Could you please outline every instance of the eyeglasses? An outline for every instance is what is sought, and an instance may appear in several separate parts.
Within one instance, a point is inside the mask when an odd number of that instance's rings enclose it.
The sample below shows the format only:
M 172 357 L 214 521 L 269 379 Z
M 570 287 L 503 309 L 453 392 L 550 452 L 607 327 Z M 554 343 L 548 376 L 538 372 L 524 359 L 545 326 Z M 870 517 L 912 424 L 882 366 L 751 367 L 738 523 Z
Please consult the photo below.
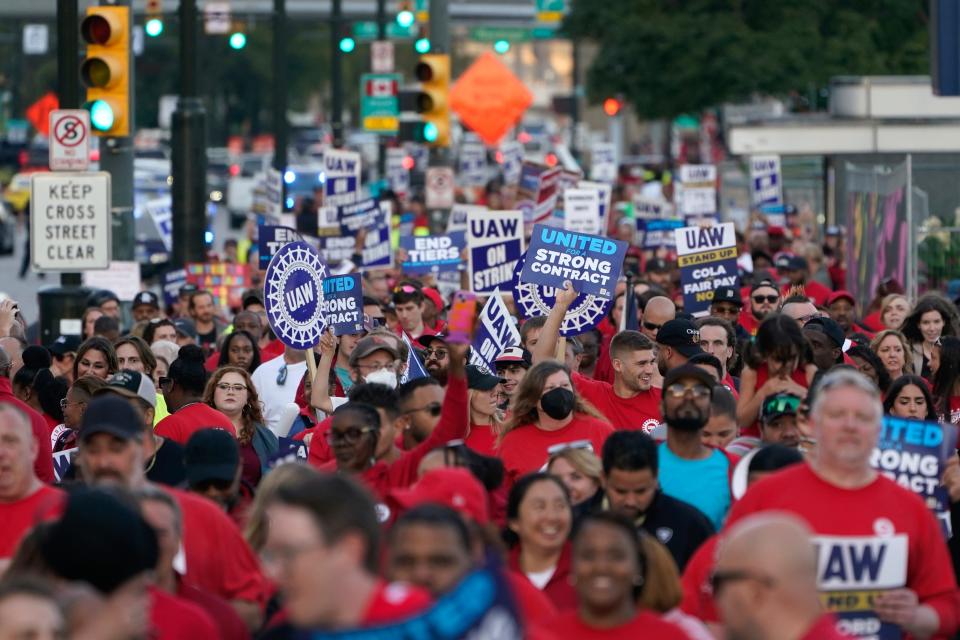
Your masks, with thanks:
M 706 386 L 701 384 L 697 384 L 690 386 L 685 385 L 681 383 L 675 383 L 663 390 L 674 398 L 681 398 L 685 396 L 687 392 L 691 392 L 694 398 L 698 399 L 710 396 L 711 390 Z
M 361 371 L 373 371 L 381 369 L 386 369 L 387 371 L 396 372 L 397 366 L 398 366 L 396 360 L 388 363 L 383 364 L 379 364 L 363 365 L 357 364 L 356 368 Z
M 710 577 L 709 581 L 713 596 L 717 597 L 724 586 L 732 582 L 750 580 L 756 581 L 769 587 L 773 586 L 774 582 L 770 577 L 743 570 L 729 570 L 727 571 L 715 571 Z
M 776 303 L 779 299 L 779 295 L 769 295 L 765 296 L 761 295 L 752 296 L 753 301 L 758 304 L 765 302 L 772 304 Z
M 428 412 L 432 417 L 437 417 L 441 414 L 442 408 L 442 403 L 432 403 L 423 407 L 415 408 L 404 412 L 405 416 L 406 415 L 419 412 L 424 411 Z
M 584 450 L 593 453 L 594 449 L 591 440 L 577 440 L 575 441 L 560 443 L 548 447 L 547 452 L 549 457 L 551 457 L 567 450 Z
M 647 321 L 643 321 L 643 325 L 647 330 L 652 331 L 659 331 L 662 326 L 661 324 L 652 323 Z
M 330 430 L 326 435 L 327 442 L 332 445 L 342 441 L 349 445 L 353 445 L 358 443 L 364 435 L 378 431 L 378 429 L 373 427 L 365 428 L 351 428 L 341 431 Z
M 226 392 L 227 391 L 232 391 L 238 393 L 249 390 L 248 389 L 247 385 L 237 384 L 219 383 L 215 386 L 218 390 Z
M 65 410 L 67 406 L 72 404 L 81 405 L 86 405 L 87 403 L 81 401 L 79 402 L 71 402 L 66 398 L 62 398 L 59 403 L 61 410 Z
M 448 354 L 448 351 L 444 349 L 427 349 L 422 352 L 424 360 L 431 359 L 442 360 L 446 358 Z
M 730 315 L 734 315 L 739 314 L 741 308 L 731 305 L 714 305 L 712 308 L 713 313 L 718 314 Z
M 280 386 L 284 386 L 288 375 L 287 365 L 284 363 L 281 367 L 276 378 L 276 384 Z

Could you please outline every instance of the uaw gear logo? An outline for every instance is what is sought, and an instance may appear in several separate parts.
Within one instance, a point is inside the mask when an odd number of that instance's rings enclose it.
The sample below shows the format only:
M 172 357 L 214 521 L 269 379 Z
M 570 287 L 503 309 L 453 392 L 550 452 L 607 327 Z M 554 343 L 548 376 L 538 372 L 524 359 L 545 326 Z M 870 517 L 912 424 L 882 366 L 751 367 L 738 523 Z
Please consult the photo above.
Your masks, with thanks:
M 515 267 L 513 277 L 513 297 L 516 305 L 525 319 L 541 316 L 546 316 L 555 305 L 556 296 L 554 288 L 532 283 L 521 282 L 520 277 L 526 257 L 522 254 Z M 595 295 L 580 293 L 569 309 L 561 325 L 560 335 L 564 337 L 572 337 L 592 329 L 606 316 L 614 300 L 605 300 Z
M 294 349 L 307 350 L 315 346 L 326 328 L 326 320 L 323 313 L 323 280 L 327 275 L 327 267 L 316 250 L 305 242 L 298 241 L 284 245 L 271 259 L 266 272 L 264 288 L 264 298 L 269 325 L 277 337 L 286 345 Z

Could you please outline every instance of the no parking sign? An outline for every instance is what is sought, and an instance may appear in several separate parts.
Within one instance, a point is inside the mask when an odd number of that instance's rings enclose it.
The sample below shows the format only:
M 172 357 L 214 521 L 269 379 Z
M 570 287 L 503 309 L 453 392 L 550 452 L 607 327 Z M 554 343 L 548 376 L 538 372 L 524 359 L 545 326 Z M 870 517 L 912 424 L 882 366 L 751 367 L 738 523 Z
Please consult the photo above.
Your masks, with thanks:
M 300 350 L 309 350 L 317 344 L 327 325 L 323 309 L 323 281 L 327 274 L 327 267 L 314 248 L 302 241 L 287 243 L 271 259 L 265 275 L 264 298 L 268 321 L 278 339 L 289 347 Z

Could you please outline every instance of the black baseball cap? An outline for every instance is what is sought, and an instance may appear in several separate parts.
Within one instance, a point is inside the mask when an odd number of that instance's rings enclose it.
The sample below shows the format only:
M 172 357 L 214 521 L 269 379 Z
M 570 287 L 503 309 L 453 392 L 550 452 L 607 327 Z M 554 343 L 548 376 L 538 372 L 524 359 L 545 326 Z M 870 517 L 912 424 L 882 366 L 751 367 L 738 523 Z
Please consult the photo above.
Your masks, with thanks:
M 71 335 L 67 336 L 60 336 L 46 348 L 54 355 L 61 357 L 67 354 L 67 353 L 76 352 L 82 342 L 78 336 Z
M 424 335 L 417 339 L 420 345 L 426 348 L 433 342 L 437 341 L 441 342 L 446 343 L 447 337 L 444 333 L 440 333 L 435 335 Z
M 766 423 L 785 415 L 797 415 L 799 406 L 802 399 L 795 395 L 783 392 L 778 392 L 766 397 L 762 404 L 760 417 L 762 422 Z
M 240 462 L 239 446 L 234 436 L 222 429 L 211 427 L 201 429 L 193 434 L 186 443 L 183 456 L 188 485 L 193 486 L 206 481 L 233 481 Z
M 150 306 L 156 309 L 160 308 L 158 296 L 151 291 L 142 291 L 137 293 L 132 302 L 132 309 L 142 305 Z
M 714 292 L 713 303 L 726 302 L 731 303 L 739 307 L 743 307 L 743 301 L 738 290 L 736 288 L 727 286 L 717 288 Z
M 183 296 L 194 293 L 199 290 L 196 284 L 190 283 L 186 283 L 179 288 L 178 292 L 179 296 Z
M 183 334 L 184 336 L 195 339 L 198 337 L 197 331 L 194 322 L 187 318 L 176 318 L 173 322 L 177 333 Z
M 674 319 L 665 323 L 658 331 L 656 341 L 659 344 L 672 347 L 688 358 L 703 352 L 699 344 L 699 331 L 694 322 L 688 319 Z
M 506 380 L 497 376 L 488 373 L 476 365 L 467 365 L 466 369 L 468 389 L 474 389 L 482 391 L 489 391 L 493 389 L 498 385 L 506 381 Z
M 664 272 L 670 270 L 670 266 L 667 261 L 661 258 L 653 258 L 648 260 L 645 266 L 645 272 Z
M 688 363 L 674 368 L 670 369 L 664 378 L 663 387 L 664 391 L 673 384 L 683 379 L 690 378 L 694 379 L 708 387 L 710 389 L 712 398 L 713 389 L 717 384 L 716 380 L 704 369 L 697 365 L 692 365 Z
M 822 331 L 832 341 L 837 348 L 842 348 L 846 340 L 846 334 L 837 322 L 830 318 L 818 316 L 810 319 L 804 326 L 804 330 L 810 329 Z
M 92 397 L 83 415 L 81 423 L 79 437 L 82 442 L 99 433 L 107 433 L 125 440 L 133 440 L 141 437 L 144 429 L 143 420 L 129 402 L 114 394 Z

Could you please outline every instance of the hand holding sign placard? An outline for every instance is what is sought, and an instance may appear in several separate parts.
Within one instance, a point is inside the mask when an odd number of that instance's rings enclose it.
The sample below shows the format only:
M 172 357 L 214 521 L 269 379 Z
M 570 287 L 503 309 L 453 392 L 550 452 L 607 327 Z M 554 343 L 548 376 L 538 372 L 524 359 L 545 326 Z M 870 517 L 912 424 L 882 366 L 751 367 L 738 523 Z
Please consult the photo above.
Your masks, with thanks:
M 551 286 L 522 282 L 520 278 L 526 259 L 522 257 L 514 271 L 513 294 L 515 305 L 524 318 L 547 316 L 556 303 L 556 295 L 560 290 Z M 570 306 L 560 328 L 560 335 L 564 337 L 573 337 L 595 327 L 607 314 L 613 303 L 612 299 L 605 299 L 581 292 Z
M 537 223 L 534 229 L 521 276 L 521 281 L 562 288 L 565 281 L 570 280 L 579 291 L 612 300 L 617 281 L 620 275 L 628 243 L 599 236 L 565 231 Z

